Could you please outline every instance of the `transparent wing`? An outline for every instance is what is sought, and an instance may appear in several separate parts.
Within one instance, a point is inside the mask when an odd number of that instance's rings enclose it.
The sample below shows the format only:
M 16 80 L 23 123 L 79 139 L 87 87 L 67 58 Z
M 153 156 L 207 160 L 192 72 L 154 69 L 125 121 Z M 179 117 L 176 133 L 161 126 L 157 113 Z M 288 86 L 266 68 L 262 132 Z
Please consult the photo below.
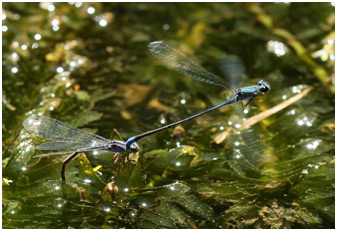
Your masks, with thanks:
M 56 141 L 51 141 L 40 144 L 36 147 L 37 149 L 42 150 L 62 150 L 79 149 L 93 147 L 98 146 L 94 144 L 94 142 L 90 143 L 92 144 L 92 146 L 88 146 L 88 143 L 76 143 L 72 142 Z
M 219 85 L 228 89 L 232 89 L 230 84 L 222 78 L 208 71 L 172 47 L 168 44 L 162 41 L 156 41 L 152 42 L 148 45 L 149 49 L 153 55 L 155 57 L 162 62 L 169 68 L 198 80 L 216 85 Z
M 107 149 L 103 147 L 99 148 L 95 148 L 89 147 L 88 148 L 84 148 L 70 151 L 56 152 L 49 153 L 43 154 L 38 155 L 34 156 L 34 158 L 41 157 L 57 155 L 63 155 L 73 153 L 76 151 L 80 152 L 84 152 L 95 151 L 99 153 L 104 152 L 108 151 L 107 150 Z
M 48 156 L 59 155 L 63 155 L 72 153 L 75 151 L 66 151 L 62 152 L 56 152 L 52 153 L 42 154 L 34 156 L 34 158 L 43 157 Z
M 219 68 L 226 77 L 231 86 L 232 89 L 236 89 L 239 87 L 246 76 L 246 69 L 244 64 L 241 58 L 237 56 L 233 55 L 228 55 L 217 59 L 217 64 Z
M 38 146 L 44 150 L 57 150 L 54 148 L 67 149 L 65 148 L 61 148 L 62 141 L 68 147 L 72 142 L 74 145 L 85 144 L 85 147 L 101 146 L 110 141 L 102 137 L 79 129 L 73 128 L 66 124 L 62 122 L 55 119 L 49 117 L 32 115 L 23 122 L 23 126 L 31 133 L 41 138 L 54 141 L 55 142 L 48 142 L 44 145 Z M 73 147 L 70 149 L 74 149 Z

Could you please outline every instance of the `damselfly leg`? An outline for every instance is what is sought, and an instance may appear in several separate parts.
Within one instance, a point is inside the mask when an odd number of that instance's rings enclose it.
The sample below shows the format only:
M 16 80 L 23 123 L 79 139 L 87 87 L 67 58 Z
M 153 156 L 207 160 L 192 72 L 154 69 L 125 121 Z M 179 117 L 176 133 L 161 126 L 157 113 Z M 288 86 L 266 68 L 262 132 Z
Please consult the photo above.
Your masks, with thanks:
M 61 173 L 62 181 L 65 182 L 66 182 L 66 175 L 65 175 L 67 164 L 80 153 L 83 151 L 76 151 L 73 153 L 64 160 L 62 166 Z

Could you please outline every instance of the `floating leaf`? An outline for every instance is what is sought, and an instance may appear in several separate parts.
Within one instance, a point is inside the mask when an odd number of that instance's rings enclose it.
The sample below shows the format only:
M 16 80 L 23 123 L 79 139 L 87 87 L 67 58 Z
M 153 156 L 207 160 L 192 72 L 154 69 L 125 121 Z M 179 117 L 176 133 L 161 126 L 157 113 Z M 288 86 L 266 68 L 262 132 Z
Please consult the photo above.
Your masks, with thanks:
M 140 228 L 177 228 L 173 221 L 172 221 L 169 219 L 148 210 L 144 210 L 140 217 L 140 218 L 138 222 L 140 223 L 138 224 Z
M 166 185 L 156 188 L 157 193 L 157 197 L 175 197 L 183 195 L 191 189 L 185 184 L 178 182 L 172 184 Z

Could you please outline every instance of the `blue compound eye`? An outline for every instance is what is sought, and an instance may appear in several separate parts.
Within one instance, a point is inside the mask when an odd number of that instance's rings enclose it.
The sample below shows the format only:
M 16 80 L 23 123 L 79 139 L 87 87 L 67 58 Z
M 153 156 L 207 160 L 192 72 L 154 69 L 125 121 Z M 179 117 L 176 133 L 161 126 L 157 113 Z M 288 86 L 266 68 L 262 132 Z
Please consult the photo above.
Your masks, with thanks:
M 134 153 L 138 152 L 139 151 L 139 147 L 137 143 L 135 142 L 131 144 L 130 147 L 131 151 Z
M 261 92 L 265 93 L 270 90 L 270 85 L 266 82 L 264 80 L 260 80 L 259 82 L 258 80 L 258 84 L 260 87 Z

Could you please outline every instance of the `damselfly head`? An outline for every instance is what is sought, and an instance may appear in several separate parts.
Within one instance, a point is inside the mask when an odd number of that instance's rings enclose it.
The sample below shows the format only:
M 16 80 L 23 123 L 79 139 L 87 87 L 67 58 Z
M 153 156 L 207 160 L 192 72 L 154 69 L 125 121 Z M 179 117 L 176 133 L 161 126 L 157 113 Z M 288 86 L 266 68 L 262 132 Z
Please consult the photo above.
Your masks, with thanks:
M 137 153 L 139 150 L 139 145 L 135 142 L 134 142 L 130 145 L 130 149 L 133 153 Z
M 260 89 L 261 92 L 264 93 L 268 92 L 271 88 L 269 84 L 270 83 L 265 82 L 267 81 L 261 80 L 259 82 L 258 80 L 258 85 Z

